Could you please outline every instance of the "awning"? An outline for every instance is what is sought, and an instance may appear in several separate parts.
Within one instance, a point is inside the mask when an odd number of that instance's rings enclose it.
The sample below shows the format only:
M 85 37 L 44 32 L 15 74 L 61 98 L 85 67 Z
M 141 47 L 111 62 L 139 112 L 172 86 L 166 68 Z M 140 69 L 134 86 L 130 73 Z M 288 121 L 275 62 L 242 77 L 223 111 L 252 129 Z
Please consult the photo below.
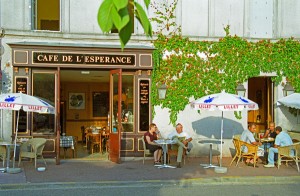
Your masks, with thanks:
M 300 93 L 294 93 L 290 95 L 282 98 L 277 101 L 277 105 L 283 105 L 287 107 L 295 108 L 296 109 L 300 109 Z

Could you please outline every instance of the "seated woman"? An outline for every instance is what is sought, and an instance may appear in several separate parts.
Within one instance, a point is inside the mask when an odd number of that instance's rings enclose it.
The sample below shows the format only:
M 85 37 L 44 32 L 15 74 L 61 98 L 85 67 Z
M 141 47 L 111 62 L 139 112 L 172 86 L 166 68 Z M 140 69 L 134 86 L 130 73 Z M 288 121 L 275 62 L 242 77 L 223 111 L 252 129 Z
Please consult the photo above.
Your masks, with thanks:
M 154 164 L 158 164 L 160 161 L 161 156 L 162 152 L 162 147 L 157 144 L 154 142 L 152 141 L 159 139 L 157 138 L 161 137 L 160 133 L 157 128 L 156 124 L 152 123 L 149 126 L 149 131 L 148 131 L 144 134 L 144 138 L 147 150 L 148 148 L 150 152 L 154 154 Z

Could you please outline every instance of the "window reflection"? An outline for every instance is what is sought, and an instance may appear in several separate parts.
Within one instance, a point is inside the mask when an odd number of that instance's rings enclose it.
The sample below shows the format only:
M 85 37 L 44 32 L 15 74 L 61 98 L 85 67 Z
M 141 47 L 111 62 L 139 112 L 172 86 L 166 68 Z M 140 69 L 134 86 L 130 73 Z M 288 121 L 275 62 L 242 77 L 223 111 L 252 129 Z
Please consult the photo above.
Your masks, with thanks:
M 122 114 L 121 119 L 122 117 L 122 122 L 123 132 L 133 132 L 134 117 L 133 102 L 133 76 L 131 75 L 123 75 L 122 80 Z
M 33 73 L 33 96 L 35 96 L 39 97 L 43 99 L 54 106 L 55 106 L 55 75 L 52 73 Z M 33 133 L 36 134 L 54 134 L 55 120 L 55 115 L 53 114 L 45 114 L 33 113 Z

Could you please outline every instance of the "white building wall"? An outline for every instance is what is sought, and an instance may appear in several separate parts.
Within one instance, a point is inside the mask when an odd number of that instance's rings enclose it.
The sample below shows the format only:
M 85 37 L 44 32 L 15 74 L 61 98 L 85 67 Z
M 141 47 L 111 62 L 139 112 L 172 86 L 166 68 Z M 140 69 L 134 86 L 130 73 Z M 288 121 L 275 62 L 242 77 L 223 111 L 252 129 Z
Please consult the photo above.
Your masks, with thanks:
M 278 19 L 277 23 L 278 27 L 278 31 L 276 32 L 275 32 L 278 38 L 281 37 L 294 37 L 299 38 L 300 32 L 300 1 L 298 0 L 287 0 L 289 1 L 283 0 L 278 0 Z
M 255 38 L 256 39 L 264 38 L 277 39 L 282 37 L 286 38 L 292 36 L 300 40 L 300 0 L 179 0 L 176 12 L 176 22 L 178 26 L 182 25 L 182 31 L 183 35 L 203 40 L 225 36 L 224 27 L 230 24 L 230 33 L 249 39 Z M 0 13 L 0 28 L 5 29 L 6 34 L 2 41 L 5 51 L 2 56 L 1 69 L 6 70 L 12 75 L 12 68 L 6 68 L 5 64 L 11 61 L 11 53 L 9 47 L 5 44 L 9 42 L 26 41 L 38 41 L 45 42 L 49 41 L 91 43 L 101 43 L 110 41 L 119 44 L 117 35 L 104 35 L 101 31 L 97 21 L 97 13 L 102 0 L 61 0 L 61 32 L 31 31 L 31 0 L 1 0 Z M 207 137 L 214 137 L 218 138 L 220 120 L 221 112 L 203 112 L 199 114 L 195 111 L 191 110 L 188 105 L 184 111 L 180 112 L 177 121 L 182 123 L 186 131 L 194 137 L 192 155 L 208 154 L 208 146 L 197 142 L 197 139 Z M 225 122 L 234 122 L 224 124 L 224 156 L 230 156 L 230 151 L 233 147 L 231 140 L 227 135 L 239 133 L 247 127 L 247 112 L 244 112 L 242 120 L 237 120 L 232 113 L 228 112 L 224 114 Z M 300 130 L 300 126 L 297 123 L 297 118 L 290 114 L 287 108 L 281 107 L 275 107 L 275 121 L 277 125 L 281 125 L 284 130 Z M 161 109 L 158 105 L 155 109 L 156 115 L 153 120 L 165 135 L 175 129 L 169 122 L 169 114 L 167 109 Z M 131 42 L 149 41 L 150 39 L 144 37 L 143 27 L 135 20 L 135 34 L 132 38 Z M 1 125 L 6 134 L 6 138 L 10 138 L 12 126 L 11 117 L 11 112 L 5 112 L 3 116 L 4 123 Z M 202 120 L 209 116 L 213 117 L 215 128 L 210 131 L 214 134 L 208 135 L 208 131 L 212 124 Z M 275 105 L 277 99 L 282 98 L 282 87 L 278 86 L 275 90 Z M 164 2 L 170 4 L 173 0 L 150 0 L 155 4 Z M 151 6 L 148 12 L 149 17 L 155 17 L 154 10 Z M 158 31 L 157 25 L 153 22 L 153 30 Z M 144 5 L 143 0 L 137 0 L 142 5 Z

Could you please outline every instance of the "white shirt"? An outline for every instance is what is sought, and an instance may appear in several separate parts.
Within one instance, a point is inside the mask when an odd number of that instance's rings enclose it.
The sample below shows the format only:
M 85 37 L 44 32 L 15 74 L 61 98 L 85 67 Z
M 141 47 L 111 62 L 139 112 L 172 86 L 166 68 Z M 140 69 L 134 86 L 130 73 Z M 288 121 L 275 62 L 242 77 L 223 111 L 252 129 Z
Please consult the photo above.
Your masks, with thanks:
M 185 139 L 187 139 L 191 138 L 188 133 L 187 133 L 183 131 L 179 134 L 176 130 L 172 132 L 168 135 L 168 139 L 172 139 L 174 136 L 181 137 L 185 137 Z

